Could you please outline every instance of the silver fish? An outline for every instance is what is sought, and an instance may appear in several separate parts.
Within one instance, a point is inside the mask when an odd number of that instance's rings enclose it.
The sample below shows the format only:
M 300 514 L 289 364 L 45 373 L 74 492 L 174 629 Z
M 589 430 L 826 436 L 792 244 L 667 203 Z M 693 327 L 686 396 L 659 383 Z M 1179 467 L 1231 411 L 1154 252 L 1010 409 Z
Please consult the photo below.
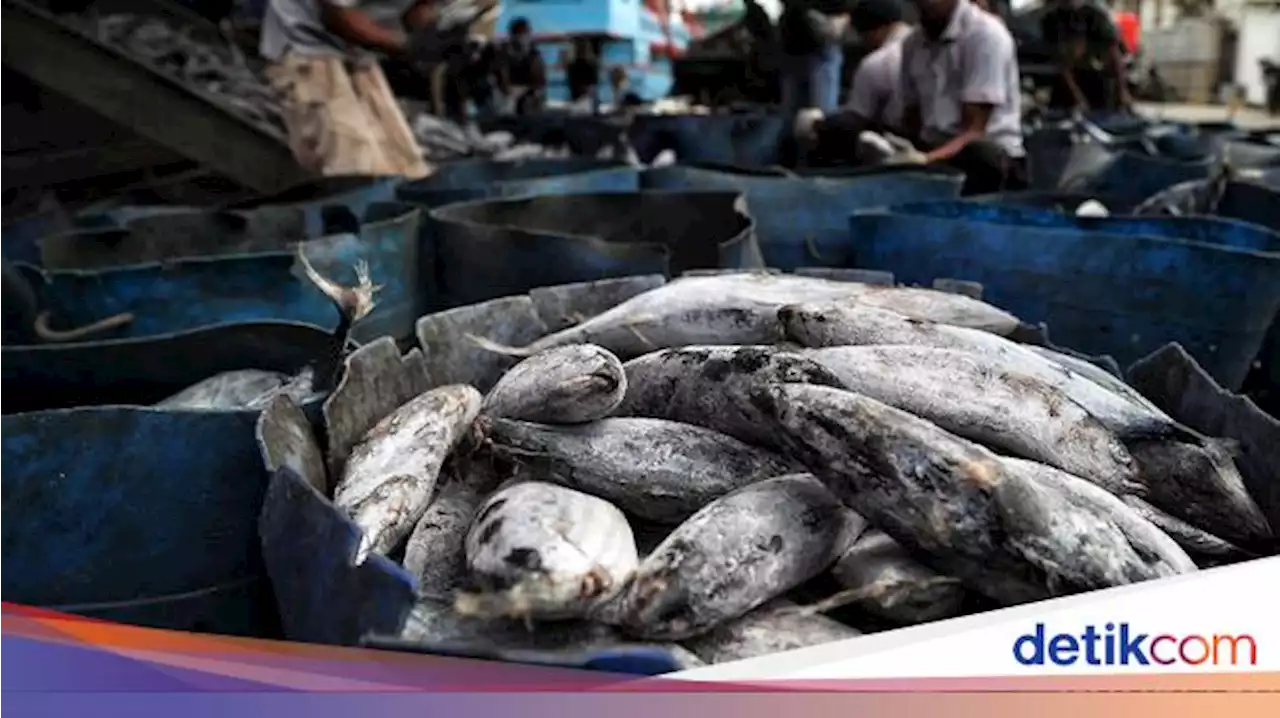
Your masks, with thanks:
M 1017 320 L 991 306 L 957 295 L 919 288 L 887 287 L 800 276 L 747 272 L 683 277 L 639 295 L 573 327 L 549 335 L 525 347 L 507 347 L 476 336 L 473 340 L 492 351 L 517 356 L 528 356 L 552 347 L 589 342 L 605 347 L 625 360 L 659 349 L 696 345 L 737 345 L 768 344 L 782 338 L 776 311 L 783 305 L 809 301 L 840 300 L 864 302 L 882 306 L 896 306 L 917 314 L 929 314 L 942 305 L 950 316 L 1007 333 L 1018 325 Z M 971 312 L 949 311 L 953 305 L 964 302 Z
M 525 457 L 544 465 L 544 478 L 606 499 L 634 517 L 661 523 L 676 525 L 716 498 L 746 485 L 792 471 L 794 467 L 779 456 L 708 429 L 673 421 L 643 418 L 611 418 L 579 426 L 559 427 L 500 419 L 484 422 L 484 432 L 497 455 L 519 460 Z
M 739 618 L 725 623 L 704 634 L 683 640 L 683 645 L 708 664 L 714 664 L 745 659 L 860 637 L 863 633 L 851 627 L 821 615 L 807 615 L 797 612 L 795 604 L 781 598 L 767 603 Z
M 621 627 L 626 633 L 648 639 L 684 640 L 736 618 L 814 577 L 832 564 L 845 528 L 840 501 L 811 475 L 787 475 L 755 483 L 714 500 L 675 529 L 640 565 L 618 595 L 598 608 L 593 617 Z
M 1236 546 L 1227 541 L 1195 527 L 1160 510 L 1137 497 L 1125 496 L 1122 501 L 1140 516 L 1157 527 L 1171 538 L 1202 568 L 1251 559 L 1257 556 Z
M 1086 373 L 1066 364 L 1071 358 L 1055 352 L 1019 344 L 988 332 L 913 319 L 896 313 L 867 306 L 813 303 L 783 307 L 778 313 L 789 338 L 807 347 L 868 346 L 872 345 L 914 347 L 898 351 L 913 361 L 932 361 L 935 356 L 948 357 L 930 350 L 965 351 L 985 355 L 992 367 L 1030 375 L 1047 382 L 1063 392 L 1120 437 L 1173 437 L 1198 440 L 1198 436 L 1173 420 L 1117 378 L 1096 367 Z
M 1101 485 L 1116 494 L 1142 492 L 1132 457 L 1113 433 L 1060 390 L 1033 376 L 1004 368 L 987 356 L 963 351 L 902 346 L 879 347 L 832 347 L 802 352 L 834 373 L 848 389 L 938 424 L 943 429 L 988 446 L 1063 469 Z
M 914 559 L 904 548 L 888 535 L 876 529 L 870 529 L 862 534 L 838 559 L 832 569 L 832 575 L 848 594 L 858 596 L 857 604 L 862 610 L 901 625 L 919 624 L 960 615 L 965 592 L 957 579 L 942 575 Z
M 1143 524 L 1156 534 L 1160 532 L 1130 512 L 1117 515 L 1105 501 L 1119 501 L 1104 492 L 1088 490 L 1088 483 L 1057 472 L 1053 481 L 1036 481 L 984 448 L 956 436 L 923 419 L 861 395 L 827 387 L 795 384 L 761 387 L 757 401 L 769 407 L 773 426 L 791 445 L 793 453 L 859 513 L 934 570 L 960 579 L 967 588 L 1005 605 L 1014 604 L 1170 575 L 1193 565 L 1176 546 L 1161 546 L 1158 553 L 1135 549 L 1129 539 L 1143 534 L 1134 526 Z
M 300 405 L 320 395 L 312 389 L 312 371 L 308 367 L 294 377 L 282 373 L 252 369 L 224 372 L 205 379 L 155 404 L 156 408 L 203 410 L 242 410 L 263 408 L 275 396 L 281 394 L 288 396 Z
M 490 496 L 478 513 L 466 538 L 467 567 L 481 591 L 459 595 L 454 606 L 464 615 L 562 619 L 586 616 L 591 607 L 609 598 L 637 565 L 638 557 L 633 534 L 623 513 L 606 501 L 562 486 L 536 481 L 527 481 L 511 485 Z
M 802 382 L 844 387 L 838 376 L 813 359 L 766 346 L 693 346 L 659 351 L 631 360 L 624 365 L 628 379 L 627 395 L 613 415 L 666 419 L 704 427 L 753 445 L 771 448 L 775 437 L 753 399 L 753 392 L 762 384 L 777 382 Z
M 465 434 L 478 414 L 483 397 L 474 388 L 464 385 L 447 385 L 420 394 L 378 422 L 354 448 L 343 470 L 335 491 L 334 504 L 347 513 L 363 532 L 356 560 L 361 563 L 370 550 L 386 554 L 407 537 L 426 510 L 445 459 Z
M 588 343 L 554 348 L 525 359 L 508 370 L 486 396 L 482 410 L 485 415 L 549 424 L 573 424 L 592 421 L 607 416 L 621 402 L 626 390 L 626 379 L 622 363 L 608 350 Z
M 465 583 L 467 569 L 466 562 L 465 540 L 473 520 L 497 477 L 481 461 L 473 461 L 457 475 L 440 487 L 408 539 L 402 566 L 418 579 L 419 593 L 425 596 L 445 598 Z

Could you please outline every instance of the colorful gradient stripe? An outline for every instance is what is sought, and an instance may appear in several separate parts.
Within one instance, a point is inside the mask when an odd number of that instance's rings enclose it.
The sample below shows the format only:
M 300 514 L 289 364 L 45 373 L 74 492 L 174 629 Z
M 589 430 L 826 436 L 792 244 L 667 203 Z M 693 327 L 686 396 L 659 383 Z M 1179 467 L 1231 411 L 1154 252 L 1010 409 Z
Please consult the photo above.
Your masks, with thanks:
M 768 718 L 833 711 L 860 716 L 990 718 L 997 716 L 1052 718 L 1110 717 L 1122 710 L 1158 711 L 1160 716 L 1203 715 L 1206 709 L 1233 710 L 1232 718 L 1276 715 L 1280 699 L 1280 673 L 901 680 L 787 681 L 730 684 L 623 678 L 584 671 L 175 632 L 126 626 L 4 603 L 2 627 L 5 699 L 17 715 L 180 715 L 185 718 L 228 714 L 344 718 L 348 716 L 462 716 L 464 711 L 537 718 L 638 718 L 695 713 L 700 717 Z

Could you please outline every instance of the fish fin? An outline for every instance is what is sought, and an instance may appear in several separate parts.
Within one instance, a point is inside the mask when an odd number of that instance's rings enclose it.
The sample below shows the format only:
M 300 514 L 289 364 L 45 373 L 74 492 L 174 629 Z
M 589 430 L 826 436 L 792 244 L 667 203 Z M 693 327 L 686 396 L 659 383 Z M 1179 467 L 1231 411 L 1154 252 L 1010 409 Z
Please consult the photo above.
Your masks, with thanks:
M 528 347 L 516 347 L 499 343 L 489 339 L 470 333 L 465 334 L 467 339 L 480 348 L 489 352 L 514 357 L 526 357 L 531 356 L 538 352 Z
M 1152 421 L 1133 428 L 1126 428 L 1120 438 L 1125 444 L 1142 442 L 1171 440 L 1198 445 L 1208 445 L 1212 440 L 1204 435 L 1177 422 L 1165 421 Z
M 1221 437 L 1215 437 L 1211 438 L 1204 438 L 1205 445 L 1216 449 L 1226 457 L 1232 460 L 1240 460 L 1243 456 L 1243 446 L 1239 440 L 1233 438 Z

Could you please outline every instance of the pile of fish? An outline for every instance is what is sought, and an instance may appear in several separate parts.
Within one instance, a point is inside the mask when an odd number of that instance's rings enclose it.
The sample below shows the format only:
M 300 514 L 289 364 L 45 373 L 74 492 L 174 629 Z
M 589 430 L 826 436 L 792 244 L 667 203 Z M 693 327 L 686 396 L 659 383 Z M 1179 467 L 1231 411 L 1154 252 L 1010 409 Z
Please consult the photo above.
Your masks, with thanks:
M 689 665 L 740 659 L 983 610 L 1180 574 L 1271 552 L 1272 531 L 1233 464 L 1231 444 L 1182 427 L 1114 375 L 1081 359 L 1006 339 L 1020 324 L 1018 318 L 974 298 L 922 288 L 879 286 L 792 275 L 740 273 L 683 276 L 521 348 L 468 338 L 514 365 L 486 392 L 461 383 L 380 396 L 390 405 L 346 443 L 331 426 L 327 461 L 294 462 L 363 531 L 356 561 L 377 552 L 401 563 L 418 581 L 420 599 L 399 638 L 434 646 L 470 645 L 515 652 L 643 643 L 676 647 Z M 291 399 L 277 395 L 259 425 L 278 426 L 282 417 L 300 415 Z M 296 455 L 321 456 L 314 437 Z
M 187 85 L 204 91 L 210 98 L 269 133 L 283 138 L 284 128 L 281 104 L 275 93 L 249 65 L 236 47 L 230 43 L 212 45 L 195 38 L 190 29 L 177 26 L 157 17 L 122 13 L 101 15 L 88 13 L 67 18 L 101 43 L 114 47 Z
M 436 163 L 451 160 L 467 158 L 487 158 L 510 161 L 542 157 L 562 157 L 571 154 L 563 148 L 553 148 L 530 142 L 518 142 L 511 133 L 502 131 L 483 133 L 474 125 L 461 125 L 428 112 L 423 103 L 401 100 L 401 106 L 426 160 Z

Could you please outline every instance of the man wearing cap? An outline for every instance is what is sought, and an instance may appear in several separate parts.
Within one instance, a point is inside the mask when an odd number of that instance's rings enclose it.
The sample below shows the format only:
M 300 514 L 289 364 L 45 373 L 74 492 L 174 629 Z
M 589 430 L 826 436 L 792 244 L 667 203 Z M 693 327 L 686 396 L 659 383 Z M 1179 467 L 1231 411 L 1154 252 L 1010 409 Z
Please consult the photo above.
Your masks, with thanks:
M 901 42 L 911 33 L 911 27 L 904 22 L 904 8 L 900 0 L 859 0 L 851 12 L 851 24 L 871 51 L 860 63 L 854 76 L 847 103 L 840 111 L 826 118 L 816 111 L 801 112 L 797 117 L 796 130 L 801 140 L 816 143 L 822 155 L 847 158 L 864 130 L 898 133 L 902 117 L 901 88 Z
M 902 42 L 902 76 L 903 130 L 924 152 L 923 161 L 953 166 L 966 174 L 964 193 L 975 194 L 1025 188 L 1025 159 L 1021 123 L 1021 88 L 1014 41 L 1004 23 L 967 0 L 914 0 L 920 16 L 920 26 Z

